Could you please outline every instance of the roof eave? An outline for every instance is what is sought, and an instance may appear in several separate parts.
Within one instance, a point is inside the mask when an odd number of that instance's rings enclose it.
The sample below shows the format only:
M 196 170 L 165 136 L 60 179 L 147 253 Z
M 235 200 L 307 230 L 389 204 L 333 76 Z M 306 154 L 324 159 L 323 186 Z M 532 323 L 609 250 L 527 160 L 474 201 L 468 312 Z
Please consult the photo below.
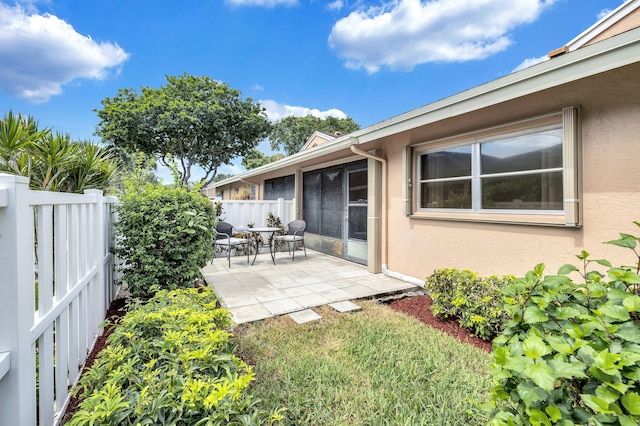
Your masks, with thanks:
M 348 148 L 352 145 L 362 144 L 418 127 L 478 110 L 564 84 L 611 70 L 640 61 L 640 28 L 637 28 L 522 70 L 394 117 L 309 149 L 216 183 L 209 187 L 219 187 L 266 173 Z
M 416 109 L 350 134 L 358 139 L 358 143 L 365 143 L 417 127 L 478 110 L 544 90 L 562 85 L 640 61 L 640 27 L 632 30 L 511 74 L 441 100 Z
M 281 169 L 311 159 L 323 156 L 341 150 L 348 149 L 350 145 L 358 143 L 348 135 L 341 137 L 324 143 L 315 147 L 304 150 L 276 161 L 250 170 L 246 172 L 212 184 L 208 188 L 213 188 L 230 184 L 236 182 L 248 179 L 254 176 L 260 175 Z

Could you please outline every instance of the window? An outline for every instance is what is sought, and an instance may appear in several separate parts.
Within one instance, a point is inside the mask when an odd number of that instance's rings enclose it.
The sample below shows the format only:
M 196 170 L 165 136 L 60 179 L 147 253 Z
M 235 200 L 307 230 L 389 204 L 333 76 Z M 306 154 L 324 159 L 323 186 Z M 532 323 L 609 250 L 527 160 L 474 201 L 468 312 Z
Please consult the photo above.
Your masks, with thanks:
M 347 172 L 347 176 L 348 198 L 347 202 L 348 214 L 348 238 L 367 242 L 367 221 L 368 173 L 366 168 L 359 170 L 352 170 Z
M 472 147 L 469 145 L 457 148 L 451 148 L 427 153 L 420 155 L 420 207 L 424 209 L 433 208 L 449 208 L 472 209 L 472 201 L 471 187 L 472 179 Z
M 295 174 L 283 177 L 265 180 L 264 189 L 264 200 L 277 200 L 278 198 L 282 198 L 286 200 L 292 200 L 295 196 Z
M 575 226 L 579 224 L 578 203 L 578 136 L 577 125 L 578 109 L 569 106 L 561 113 L 552 114 L 452 138 L 409 147 L 405 162 L 416 166 L 415 172 L 416 186 L 411 188 L 411 172 L 407 171 L 408 186 L 404 197 L 416 197 L 413 209 L 406 211 L 414 217 L 459 219 L 464 220 L 499 220 L 561 224 Z M 532 216 L 565 216 L 563 221 L 531 218 Z M 517 214 L 520 218 L 505 219 L 505 213 Z
M 539 210 L 558 211 L 563 210 L 562 149 L 562 128 L 545 129 L 535 129 L 531 133 L 519 136 L 507 135 L 506 138 L 495 141 L 479 143 L 481 203 L 481 209 Z
M 343 199 L 343 171 L 341 166 L 340 168 L 326 169 L 322 171 L 310 172 L 304 174 L 303 179 L 303 212 L 304 218 L 307 223 L 306 231 L 316 234 L 341 239 L 343 235 L 343 218 L 344 214 Z
M 303 189 L 302 194 L 303 218 L 307 223 L 306 231 L 313 234 L 343 240 L 346 233 L 349 239 L 355 239 L 366 241 L 367 211 L 367 160 L 364 160 L 303 173 Z M 349 221 L 345 221 L 346 215 Z

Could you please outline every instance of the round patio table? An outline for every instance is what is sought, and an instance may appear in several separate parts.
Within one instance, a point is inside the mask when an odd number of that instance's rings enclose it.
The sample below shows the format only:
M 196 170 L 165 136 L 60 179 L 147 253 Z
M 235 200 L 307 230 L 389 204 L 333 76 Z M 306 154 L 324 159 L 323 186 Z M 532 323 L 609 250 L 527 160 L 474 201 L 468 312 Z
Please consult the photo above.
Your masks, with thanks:
M 252 234 L 254 238 L 256 250 L 252 264 L 254 264 L 259 250 L 259 243 L 261 234 L 269 234 L 268 238 L 270 255 L 275 266 L 275 254 L 272 248 L 272 244 L 273 236 L 276 232 L 281 231 L 281 228 L 275 227 L 238 227 L 237 230 L 249 235 Z

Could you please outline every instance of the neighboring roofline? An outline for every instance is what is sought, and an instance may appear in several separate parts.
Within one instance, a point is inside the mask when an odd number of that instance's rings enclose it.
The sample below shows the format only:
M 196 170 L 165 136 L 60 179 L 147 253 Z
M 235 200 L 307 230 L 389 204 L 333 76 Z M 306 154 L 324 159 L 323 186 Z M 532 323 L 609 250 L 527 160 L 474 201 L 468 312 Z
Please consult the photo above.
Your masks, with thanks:
M 348 148 L 352 145 L 362 144 L 395 134 L 498 104 L 628 65 L 640 61 L 640 28 L 636 28 L 569 53 L 538 64 L 405 113 L 292 155 L 211 185 L 210 187 L 224 186 L 254 176 L 275 171 L 282 168 Z
M 602 33 L 629 15 L 639 7 L 640 7 L 640 1 L 636 0 L 627 0 L 615 9 L 570 41 L 565 46 L 569 51 L 573 51 L 582 47 L 594 39 Z
M 211 184 L 206 188 L 213 188 L 230 184 L 241 180 L 273 171 L 317 157 L 345 149 L 354 143 L 348 135 L 344 135 L 339 138 L 329 141 L 325 143 L 291 155 L 271 163 L 259 167 L 238 175 Z
M 336 136 L 328 134 L 324 132 L 320 131 L 314 131 L 312 135 L 308 138 L 306 142 L 301 149 L 302 150 L 307 150 L 309 146 L 316 136 L 321 138 L 328 142 L 336 138 Z

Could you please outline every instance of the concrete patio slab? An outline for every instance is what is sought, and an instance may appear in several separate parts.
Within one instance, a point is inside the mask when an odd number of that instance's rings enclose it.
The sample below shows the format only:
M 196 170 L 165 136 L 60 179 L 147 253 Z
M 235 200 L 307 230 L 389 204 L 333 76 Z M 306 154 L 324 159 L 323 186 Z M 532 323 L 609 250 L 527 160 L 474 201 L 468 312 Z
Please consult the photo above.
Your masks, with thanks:
M 288 315 L 298 324 L 301 324 L 321 319 L 321 316 L 314 311 L 310 309 L 305 309 L 307 310 L 299 311 Z
M 335 310 L 342 313 L 350 312 L 354 312 L 362 310 L 362 307 L 356 304 L 349 301 L 341 301 L 343 302 L 330 303 L 329 306 Z
M 296 260 L 292 263 L 291 256 L 278 256 L 274 265 L 268 252 L 259 254 L 254 265 L 246 264 L 246 257 L 232 257 L 230 268 L 225 257 L 218 257 L 201 270 L 204 278 L 221 299 L 221 304 L 231 312 L 233 321 L 237 324 L 261 320 L 274 316 L 298 312 L 322 305 L 350 300 L 382 296 L 399 292 L 415 290 L 416 285 L 381 274 L 370 274 L 364 266 L 338 258 L 322 254 L 308 249 L 307 256 L 296 254 Z

